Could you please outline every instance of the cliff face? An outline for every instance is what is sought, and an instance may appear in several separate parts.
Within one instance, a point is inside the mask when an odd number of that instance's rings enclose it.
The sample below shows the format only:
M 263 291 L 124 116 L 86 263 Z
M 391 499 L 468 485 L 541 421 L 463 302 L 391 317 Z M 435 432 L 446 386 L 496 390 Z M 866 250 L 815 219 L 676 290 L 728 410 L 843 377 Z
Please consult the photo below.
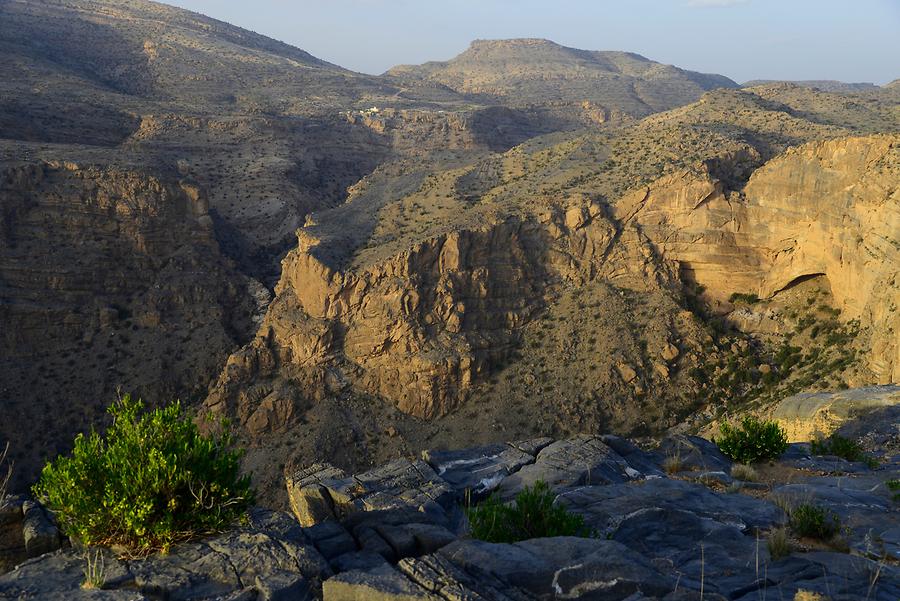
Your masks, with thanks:
M 218 252 L 203 190 L 187 181 L 167 183 L 134 170 L 49 162 L 13 165 L 0 172 L 0 194 L 4 198 L 0 221 L 0 401 L 6 410 L 0 433 L 21 456 L 16 457 L 16 475 L 27 481 L 32 475 L 41 454 L 62 450 L 59 444 L 102 420 L 102 410 L 119 387 L 154 400 L 204 389 L 234 345 L 251 332 L 254 285 L 234 271 Z
M 455 409 L 473 384 L 511 357 L 521 336 L 521 329 L 546 307 L 547 296 L 561 285 L 579 285 L 602 276 L 625 279 L 640 287 L 671 286 L 675 276 L 657 261 L 636 230 L 618 232 L 614 223 L 603 215 L 598 204 L 548 212 L 531 218 L 509 218 L 475 229 L 456 231 L 422 241 L 414 247 L 382 261 L 355 270 L 337 271 L 315 258 L 316 241 L 300 231 L 300 245 L 285 258 L 282 279 L 255 342 L 232 357 L 208 404 L 215 408 L 236 410 L 251 430 L 267 426 L 286 413 L 267 402 L 257 405 L 243 387 L 277 371 L 304 382 L 311 395 L 318 398 L 349 386 L 392 400 L 401 411 L 420 417 L 436 417 Z
M 729 191 L 708 169 L 672 175 L 628 196 L 616 208 L 623 219 L 636 221 L 667 258 L 677 261 L 683 276 L 704 286 L 709 297 L 722 303 L 734 292 L 755 294 L 768 299 L 805 278 L 824 275 L 844 320 L 858 319 L 868 335 L 871 351 L 867 363 L 879 383 L 900 380 L 900 324 L 897 309 L 900 300 L 900 193 L 897 188 L 900 160 L 900 137 L 883 135 L 810 143 L 787 151 L 756 170 L 741 191 Z
M 274 381 L 292 381 L 309 401 L 353 390 L 385 398 L 405 413 L 428 419 L 451 413 L 480 384 L 517 357 L 525 331 L 565 289 L 581 289 L 593 281 L 678 299 L 684 281 L 706 287 L 706 297 L 726 313 L 731 307 L 727 300 L 734 291 L 771 297 L 807 276 L 826 275 L 843 320 L 859 320 L 871 351 L 865 358 L 876 381 L 897 378 L 897 233 L 897 136 L 872 136 L 809 144 L 779 155 L 756 170 L 739 192 L 724 184 L 760 157 L 748 150 L 665 177 L 621 199 L 612 209 L 583 198 L 540 212 L 520 214 L 428 237 L 392 255 L 371 253 L 345 265 L 326 259 L 314 226 L 299 230 L 299 246 L 286 257 L 276 296 L 254 342 L 232 356 L 206 404 L 214 409 L 234 414 L 253 432 L 277 430 L 299 411 L 295 397 Z M 623 398 L 642 397 L 644 386 L 670 386 L 679 369 L 703 363 L 705 353 L 714 352 L 695 326 L 679 326 L 659 337 L 644 330 L 642 360 L 587 355 L 577 358 L 616 371 Z M 576 414 L 584 414 L 595 401 L 584 400 Z M 601 320 L 610 307 L 603 306 L 593 319 Z M 652 319 L 677 321 L 659 312 Z M 621 327 L 604 334 L 623 336 Z

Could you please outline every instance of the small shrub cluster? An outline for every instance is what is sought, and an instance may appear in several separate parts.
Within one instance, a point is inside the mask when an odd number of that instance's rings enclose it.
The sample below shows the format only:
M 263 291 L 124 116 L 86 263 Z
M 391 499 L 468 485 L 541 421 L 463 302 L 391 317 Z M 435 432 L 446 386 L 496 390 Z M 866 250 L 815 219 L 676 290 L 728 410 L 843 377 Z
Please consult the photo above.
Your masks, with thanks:
M 897 479 L 887 480 L 885 484 L 890 491 L 894 493 L 892 499 L 896 502 L 900 502 L 900 480 Z
M 144 413 L 142 401 L 135 401 L 126 395 L 108 409 L 114 420 L 104 437 L 94 431 L 90 436 L 77 435 L 71 456 L 62 456 L 45 466 L 34 490 L 37 497 L 56 514 L 64 532 L 86 545 L 120 544 L 135 554 L 144 554 L 157 550 L 165 551 L 175 542 L 224 529 L 242 515 L 255 498 L 248 479 L 239 475 L 240 452 L 232 449 L 232 437 L 223 427 L 218 434 L 203 435 L 177 402 L 167 407 Z
M 748 465 L 755 462 L 777 458 L 785 451 L 788 445 L 785 431 L 775 421 L 762 421 L 752 416 L 745 416 L 738 427 L 725 422 L 720 426 L 721 436 L 713 440 L 724 454 L 733 460 Z
M 790 513 L 790 526 L 798 536 L 823 540 L 828 540 L 834 537 L 840 531 L 841 525 L 839 517 L 831 511 L 816 505 L 805 503 L 793 508 Z
M 814 440 L 810 443 L 811 451 L 814 455 L 826 455 L 840 457 L 848 461 L 857 462 L 863 462 L 872 467 L 877 467 L 877 461 L 865 453 L 860 445 L 854 440 L 833 433 L 829 438 Z
M 738 302 L 742 302 L 751 305 L 759 302 L 760 300 L 757 294 L 753 293 L 742 293 L 736 292 L 731 294 L 729 298 L 729 302 L 733 304 Z
M 681 455 L 677 453 L 666 457 L 662 464 L 663 468 L 667 474 L 674 474 L 683 470 L 684 466 Z
M 488 542 L 499 543 L 511 543 L 534 538 L 562 536 L 590 537 L 592 532 L 585 524 L 582 516 L 570 512 L 563 507 L 554 503 L 555 496 L 548 485 L 539 481 L 519 492 L 513 505 L 506 505 L 494 495 L 476 506 L 466 510 L 472 537 Z

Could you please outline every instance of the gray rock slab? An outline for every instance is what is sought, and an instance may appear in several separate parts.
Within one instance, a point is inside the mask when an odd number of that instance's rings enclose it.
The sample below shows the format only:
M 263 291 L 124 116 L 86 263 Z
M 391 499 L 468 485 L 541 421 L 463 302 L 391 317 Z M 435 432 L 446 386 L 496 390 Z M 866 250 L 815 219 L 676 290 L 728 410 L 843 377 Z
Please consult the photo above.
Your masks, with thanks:
M 332 568 L 335 573 L 357 570 L 367 571 L 378 567 L 387 563 L 383 556 L 377 553 L 369 551 L 354 551 L 339 556 L 335 558 L 330 562 Z
M 288 572 L 300 574 L 307 578 L 319 580 L 330 575 L 330 568 L 324 556 L 311 545 L 305 545 L 282 539 L 276 539 L 266 533 L 241 531 L 233 531 L 208 541 L 208 546 L 214 551 L 226 556 L 242 582 L 250 582 L 256 577 L 264 578 L 270 573 Z
M 626 439 L 613 435 L 602 435 L 600 439 L 618 454 L 625 459 L 629 466 L 639 472 L 643 477 L 652 476 L 658 476 L 663 477 L 665 474 L 661 467 L 665 457 L 661 453 L 654 451 L 647 451 L 642 449 L 630 441 Z
M 557 537 L 531 540 L 513 544 L 495 544 L 472 540 L 460 541 L 444 548 L 437 555 L 453 563 L 476 579 L 487 577 L 511 587 L 522 589 L 540 598 L 605 599 L 622 599 L 638 593 L 657 596 L 665 594 L 674 589 L 675 580 L 659 572 L 648 560 L 619 542 L 599 539 L 568 537 Z
M 326 559 L 331 559 L 340 555 L 358 550 L 356 541 L 343 525 L 337 522 L 330 521 L 320 523 L 314 526 L 304 529 L 304 534 Z
M 332 480 L 324 479 L 322 483 L 334 505 L 336 515 L 342 519 L 356 512 L 411 508 L 438 513 L 455 504 L 455 494 L 452 488 L 423 460 L 398 459 L 388 464 L 361 474 L 341 479 Z
M 412 580 L 430 592 L 438 594 L 441 598 L 450 601 L 533 601 L 535 596 L 482 572 L 477 578 L 466 572 L 460 567 L 438 554 L 433 554 L 419 558 L 405 558 L 398 563 L 397 568 Z
M 535 456 L 508 444 L 498 444 L 455 451 L 424 451 L 423 459 L 436 471 L 437 475 L 446 481 L 461 498 L 468 490 L 475 499 L 481 498 L 495 489 L 504 478 L 517 471 L 524 466 L 534 462 Z
M 403 574 L 387 564 L 368 570 L 353 570 L 341 573 L 323 583 L 323 601 L 441 601 L 441 598 L 425 589 L 412 581 Z
M 613 532 L 622 520 L 639 510 L 656 508 L 688 511 L 698 516 L 736 527 L 741 531 L 766 530 L 786 522 L 786 514 L 771 502 L 739 494 L 719 494 L 700 484 L 684 481 L 659 478 L 604 486 L 581 487 L 561 492 L 558 499 L 572 510 L 584 516 L 587 524 L 596 529 L 603 535 Z
M 148 598 L 138 590 L 92 590 L 80 588 L 84 578 L 84 558 L 78 553 L 70 549 L 63 551 L 57 551 L 25 562 L 6 574 L 0 576 L 0 598 L 5 599 L 34 600 L 71 599 L 75 601 L 100 600 L 119 601 L 142 601 Z M 124 564 L 110 556 L 104 559 L 107 581 L 128 584 L 132 583 L 133 579 Z
M 623 482 L 631 478 L 628 473 L 629 464 L 597 436 L 582 435 L 572 439 L 554 442 L 540 451 L 534 463 L 523 467 L 519 471 L 504 479 L 497 489 L 502 498 L 509 499 L 525 487 L 542 481 L 557 489 L 585 484 L 605 484 Z

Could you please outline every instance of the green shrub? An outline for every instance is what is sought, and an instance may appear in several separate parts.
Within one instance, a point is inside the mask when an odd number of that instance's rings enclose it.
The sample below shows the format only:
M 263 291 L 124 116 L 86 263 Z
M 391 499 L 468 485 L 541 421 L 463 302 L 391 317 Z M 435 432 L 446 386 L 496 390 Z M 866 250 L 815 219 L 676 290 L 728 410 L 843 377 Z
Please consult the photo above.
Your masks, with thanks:
M 787 449 L 787 439 L 785 431 L 774 421 L 761 421 L 752 416 L 745 416 L 741 422 L 739 427 L 726 423 L 721 424 L 721 436 L 714 441 L 722 452 L 733 460 L 748 465 L 755 462 L 779 457 Z
M 182 415 L 180 403 L 143 413 L 143 404 L 125 395 L 108 409 L 114 420 L 104 437 L 93 431 L 90 436 L 77 435 L 71 456 L 61 456 L 45 466 L 34 490 L 37 497 L 56 514 L 65 533 L 86 545 L 101 544 L 123 545 L 133 554 L 144 554 L 157 550 L 166 551 L 174 542 L 221 530 L 243 515 L 255 498 L 248 479 L 239 475 L 240 451 L 231 450 L 232 437 L 223 426 L 217 434 L 203 435 L 189 417 Z
M 854 462 L 863 462 L 872 467 L 877 467 L 877 461 L 873 458 L 867 455 L 856 441 L 833 433 L 829 438 L 813 440 L 810 444 L 812 454 L 817 455 L 827 455 L 839 457 Z
M 886 481 L 885 483 L 888 489 L 895 494 L 893 494 L 892 499 L 897 502 L 900 502 L 900 480 L 896 479 Z
M 757 294 L 753 293 L 742 293 L 736 292 L 731 294 L 729 298 L 729 302 L 735 304 L 733 303 L 741 302 L 752 305 L 759 302 L 760 300 Z
M 841 525 L 839 517 L 832 511 L 816 505 L 805 503 L 792 509 L 790 513 L 790 526 L 798 536 L 825 540 L 832 539 L 840 530 Z
M 478 505 L 466 510 L 472 537 L 489 542 L 500 543 L 510 543 L 539 537 L 570 536 L 590 537 L 592 532 L 585 524 L 582 516 L 570 512 L 563 507 L 554 503 L 554 494 L 548 485 L 539 481 L 532 486 L 524 488 L 516 497 L 514 505 L 506 505 L 493 495 Z

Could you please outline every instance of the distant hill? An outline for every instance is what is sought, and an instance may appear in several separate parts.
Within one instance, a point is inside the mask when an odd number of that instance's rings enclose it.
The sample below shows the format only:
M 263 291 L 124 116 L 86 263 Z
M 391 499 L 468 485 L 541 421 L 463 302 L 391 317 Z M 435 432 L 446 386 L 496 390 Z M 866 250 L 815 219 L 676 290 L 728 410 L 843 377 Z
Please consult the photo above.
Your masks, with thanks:
M 745 82 L 742 87 L 753 87 L 778 83 L 790 83 L 804 87 L 815 88 L 826 92 L 839 93 L 860 92 L 876 90 L 880 87 L 870 82 L 862 82 L 852 83 L 833 80 L 772 80 L 760 79 Z
M 513 39 L 509 40 L 475 40 L 464 53 L 448 61 L 393 67 L 386 75 L 402 78 L 417 78 L 440 83 L 462 93 L 498 97 L 504 104 L 525 105 L 576 102 L 589 102 L 634 116 L 641 116 L 693 102 L 704 92 L 716 88 L 735 88 L 737 84 L 724 76 L 698 73 L 655 62 L 634 53 L 607 51 L 588 51 L 566 47 L 545 39 Z

